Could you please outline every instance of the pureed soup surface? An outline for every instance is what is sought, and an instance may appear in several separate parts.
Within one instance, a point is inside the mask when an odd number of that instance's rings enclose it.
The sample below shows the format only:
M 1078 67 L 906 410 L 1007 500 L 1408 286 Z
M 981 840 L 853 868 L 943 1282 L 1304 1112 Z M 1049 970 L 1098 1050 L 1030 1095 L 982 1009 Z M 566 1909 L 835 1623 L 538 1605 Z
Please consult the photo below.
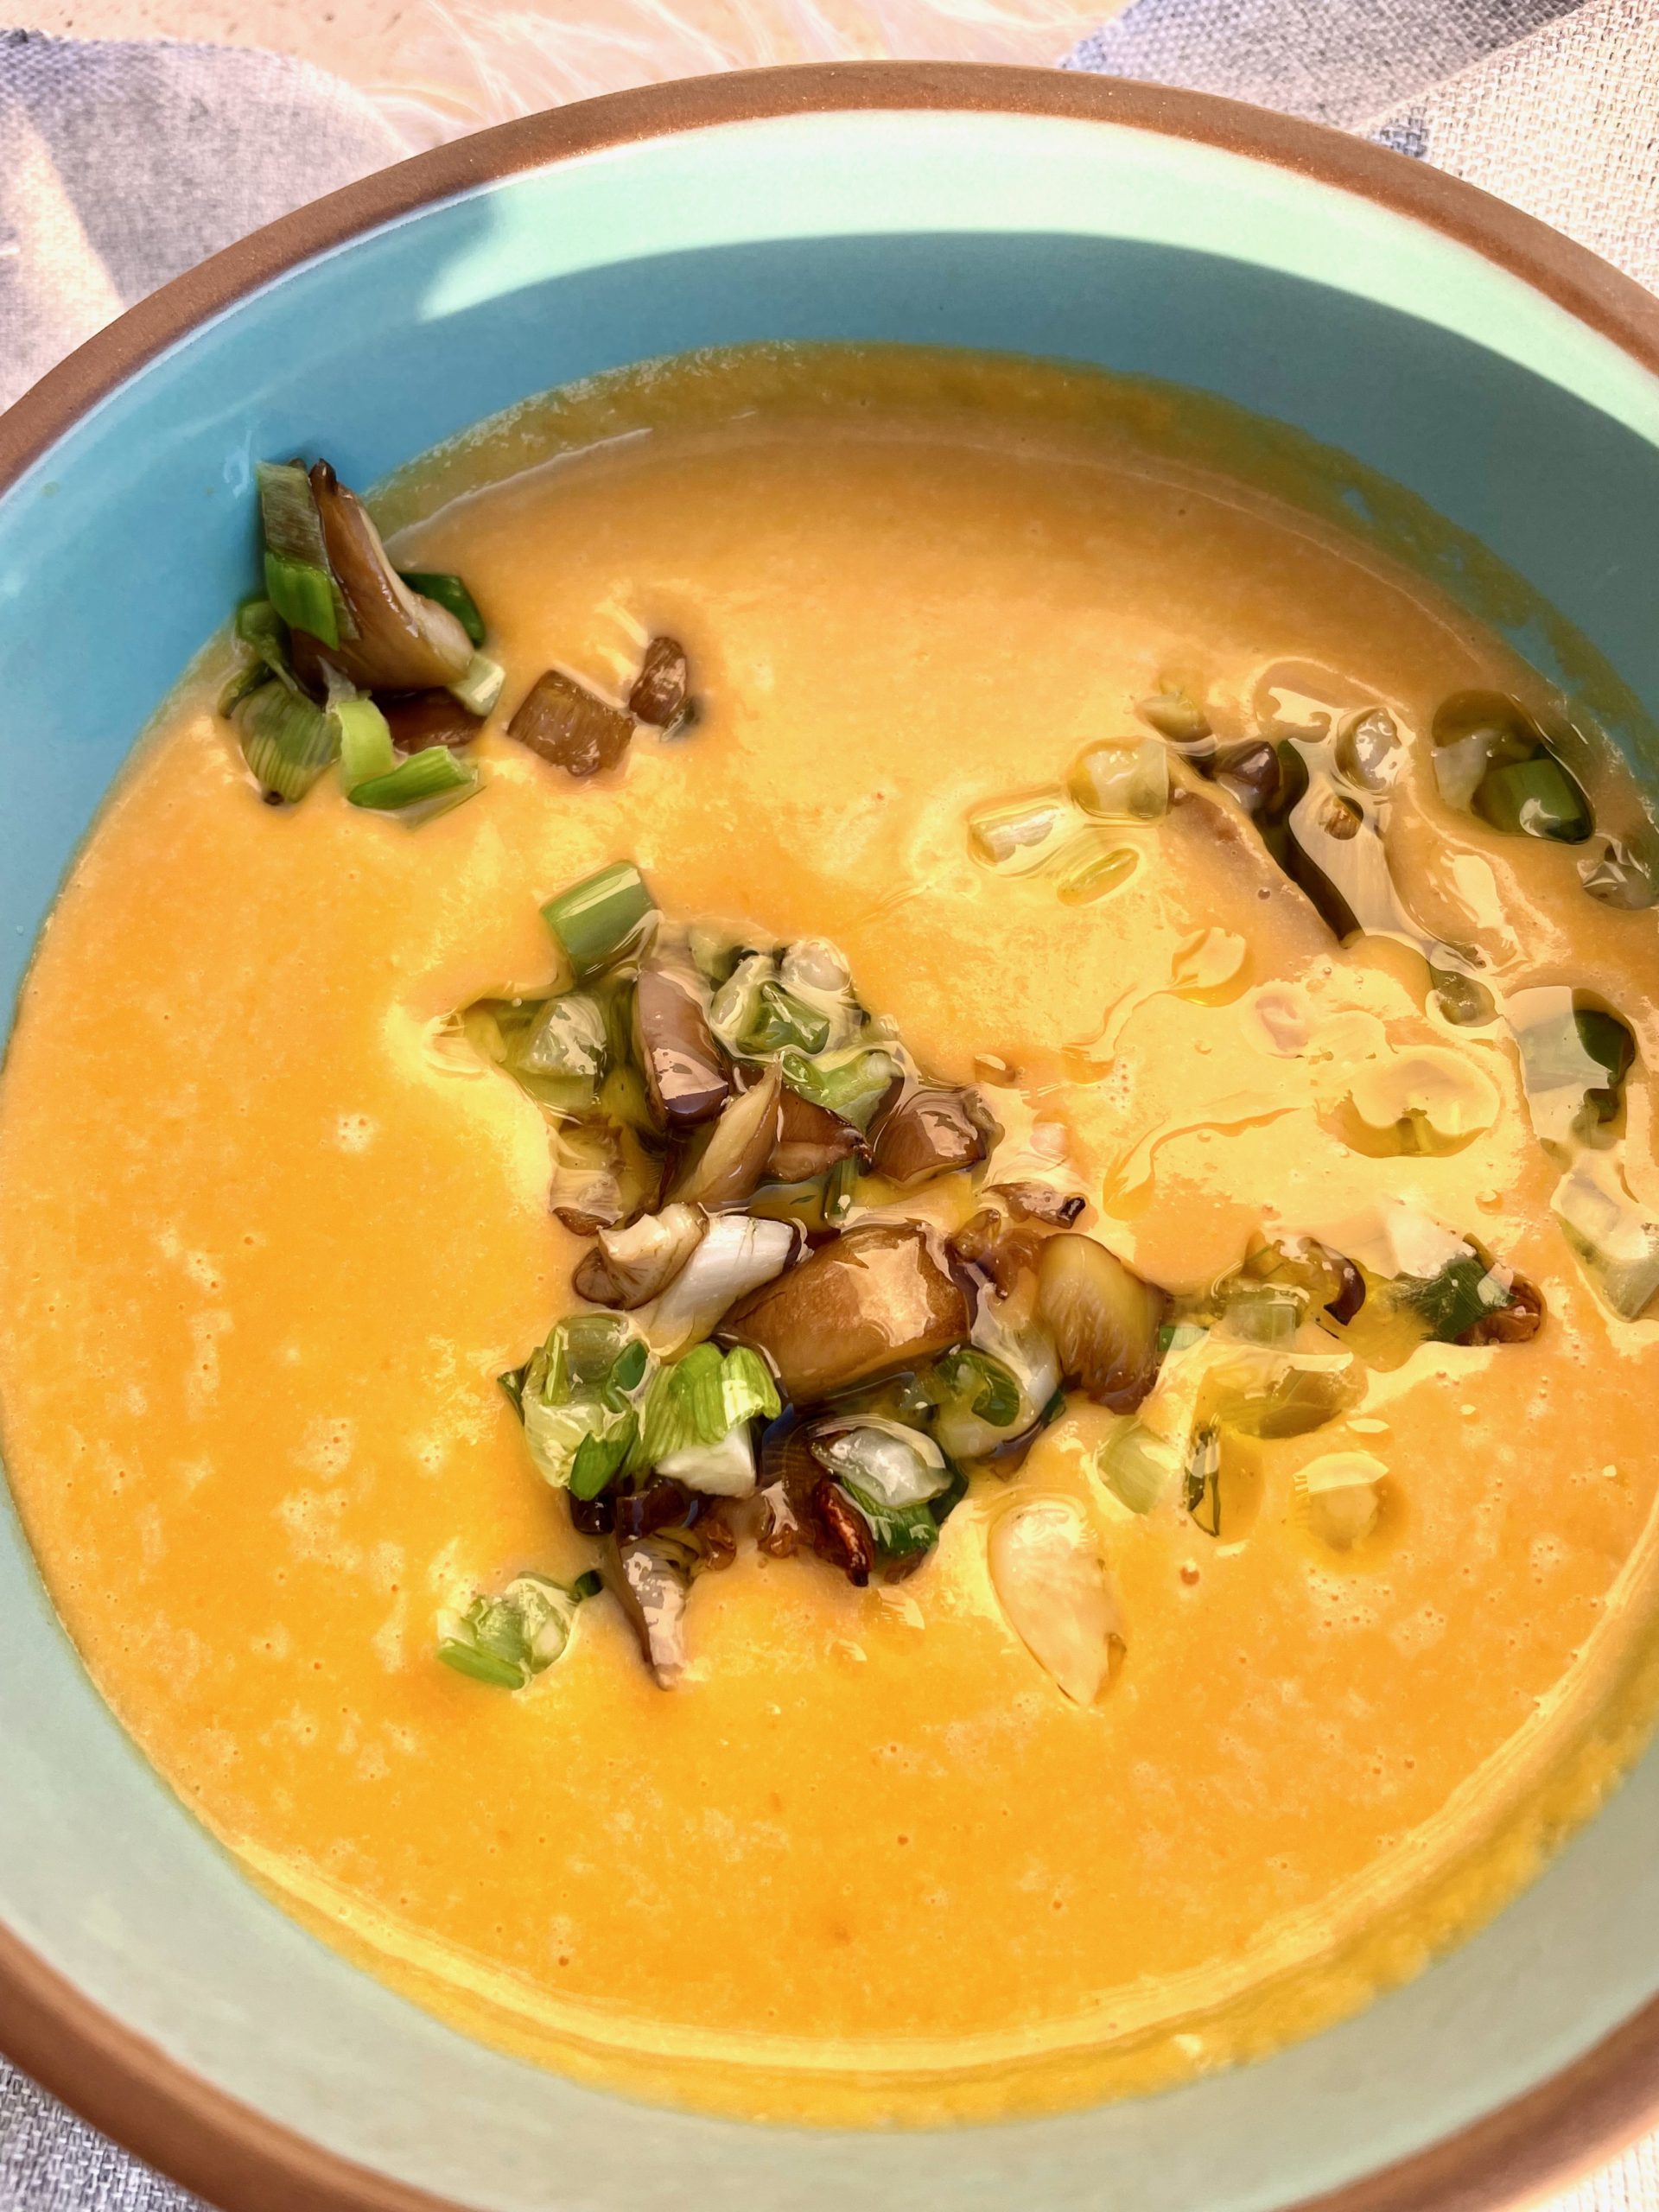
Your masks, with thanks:
M 1037 2109 L 1163 2083 L 1301 2035 L 1414 1969 L 1509 1897 L 1640 1740 L 1653 1584 L 1655 1323 L 1615 1314 L 1551 1209 L 1574 1172 L 1657 1202 L 1645 1071 L 1658 1052 L 1650 917 L 1587 895 L 1579 847 L 1503 831 L 1441 797 L 1428 735 L 1443 701 L 1474 689 L 1549 706 L 1536 677 L 1400 570 L 1268 495 L 1160 457 L 1160 408 L 1102 382 L 1014 365 L 808 353 L 690 362 L 547 406 L 443 461 L 403 507 L 474 480 L 399 549 L 468 582 L 508 675 L 477 798 L 417 829 L 347 807 L 332 773 L 297 807 L 263 806 L 204 677 L 180 695 L 106 808 L 41 941 L 0 1093 L 1 1370 L 10 1475 L 54 1599 L 101 1688 L 162 1774 L 270 1892 L 375 1972 L 482 2037 L 625 2090 L 772 2119 L 922 2120 Z M 518 1695 L 436 1663 L 439 1614 L 531 1567 L 569 1582 L 599 1555 L 535 1471 L 498 1384 L 569 1308 L 582 1243 L 550 1216 L 548 1127 L 520 1088 L 455 1049 L 450 1014 L 486 996 L 547 994 L 560 970 L 537 902 L 626 855 L 671 918 L 723 918 L 755 944 L 826 938 L 931 1076 L 982 1087 L 1013 1160 L 1087 1197 L 1081 1227 L 1193 1311 L 1268 1237 L 1319 1239 L 1363 1263 L 1374 1295 L 1472 1243 L 1546 1309 L 1525 1342 L 1409 1341 L 1319 1427 L 1194 1438 L 1173 1487 L 1138 1492 L 1110 1455 L 1136 1417 L 1071 1395 L 1014 1472 L 979 1472 L 917 1573 L 857 1588 L 818 1559 L 741 1555 L 691 1586 L 687 1679 L 658 1688 L 613 1595 L 582 1605 L 564 1656 Z M 1405 748 L 1377 822 L 1421 939 L 1461 946 L 1510 1012 L 1455 1024 L 1402 935 L 1338 941 L 1225 791 L 1181 767 L 1162 818 L 1089 828 L 1054 861 L 969 831 L 1105 740 L 1144 741 L 1135 701 L 1183 690 L 1224 738 L 1323 738 L 1380 709 Z M 1096 1697 L 1069 1696 L 1010 1620 L 988 1563 L 1000 1518 L 1057 1497 L 1090 1533 L 1110 1587 L 1112 1660 Z M 580 783 L 505 737 L 505 715 L 550 664 L 618 698 L 659 632 L 685 643 L 701 719 Z M 1581 1143 L 1535 1053 L 1523 1084 L 1514 995 L 1554 986 L 1618 1013 L 1638 1058 Z M 890 1204 L 952 1228 L 980 1201 L 959 1174 Z M 1585 769 L 1600 819 L 1633 804 Z

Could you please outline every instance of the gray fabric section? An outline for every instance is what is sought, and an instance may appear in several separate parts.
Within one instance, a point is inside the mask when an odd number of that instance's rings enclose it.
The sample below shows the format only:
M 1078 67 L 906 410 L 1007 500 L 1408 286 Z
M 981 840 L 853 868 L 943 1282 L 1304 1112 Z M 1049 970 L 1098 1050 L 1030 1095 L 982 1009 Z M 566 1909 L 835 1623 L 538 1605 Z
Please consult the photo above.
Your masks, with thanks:
M 194 2212 L 200 2201 L 165 2182 L 73 2117 L 0 2060 L 0 2207 L 6 2212 Z
M 258 53 L 152 43 L 64 41 L 16 29 L 0 33 L 0 407 L 7 404 L 62 355 L 118 312 L 204 257 L 297 206 L 402 156 L 405 143 L 365 96 L 311 66 Z
M 1572 9 L 1574 0 L 1134 0 L 1132 6 L 1077 48 L 1067 66 L 1224 94 L 1344 127 L 1353 127 L 1410 100 L 1414 95 Z
M 1483 187 L 1586 245 L 1650 288 L 1659 291 L 1659 6 L 1652 0 L 1589 0 L 1589 3 L 1427 92 L 1376 128 L 1378 139 Z

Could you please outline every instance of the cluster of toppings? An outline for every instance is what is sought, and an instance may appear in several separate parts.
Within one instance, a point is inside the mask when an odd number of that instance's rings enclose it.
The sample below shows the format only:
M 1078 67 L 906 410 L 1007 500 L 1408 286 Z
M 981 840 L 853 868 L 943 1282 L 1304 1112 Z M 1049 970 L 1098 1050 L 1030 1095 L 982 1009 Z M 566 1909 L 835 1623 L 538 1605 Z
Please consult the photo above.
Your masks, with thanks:
M 1421 1344 L 1522 1342 L 1543 1319 L 1538 1294 L 1468 1240 L 1421 1227 L 1401 1264 L 1369 1266 L 1310 1243 L 1266 1243 L 1205 1298 L 1171 1299 L 1079 1227 L 1085 1198 L 1007 1144 L 982 1092 L 927 1075 L 889 1023 L 861 1005 L 844 958 L 822 938 L 762 945 L 713 925 L 670 929 L 637 868 L 620 861 L 560 893 L 543 911 L 569 969 L 566 986 L 537 1001 L 482 1001 L 455 1016 L 455 1029 L 540 1106 L 551 1134 L 553 1211 L 588 1243 L 572 1272 L 577 1306 L 504 1382 L 537 1472 L 564 1497 L 573 1527 L 601 1545 L 601 1573 L 631 1618 L 656 1681 L 671 1687 L 687 1669 L 686 1605 L 695 1580 L 753 1542 L 771 1558 L 813 1555 L 858 1585 L 915 1573 L 973 1478 L 1010 1476 L 1073 1392 L 1117 1417 L 1096 1470 L 1110 1495 L 1137 1514 L 1167 1504 L 1212 1538 L 1224 1531 L 1235 1440 L 1300 1435 L 1344 1417 L 1363 1398 L 1368 1370 L 1400 1364 Z M 1069 1695 L 1096 1695 L 1126 1642 L 1089 1518 L 1063 1499 L 1029 1497 L 995 1520 L 988 1564 L 1009 1621 Z M 519 1577 L 500 1597 L 478 1598 L 448 1624 L 441 1656 L 478 1678 L 520 1688 L 563 1649 L 576 1597 L 540 1577 Z M 1363 1454 L 1343 1454 L 1314 1481 L 1310 1514 L 1339 1549 L 1371 1534 L 1362 1500 Z
M 1475 945 L 1448 943 L 1419 924 L 1389 861 L 1386 832 L 1409 753 L 1393 716 L 1378 704 L 1346 712 L 1304 698 L 1302 727 L 1224 739 L 1190 695 L 1174 687 L 1135 702 L 1141 728 L 1085 750 L 1061 785 L 986 807 L 969 817 L 969 849 L 1001 875 L 1045 875 L 1064 902 L 1093 901 L 1126 882 L 1140 861 L 1133 833 L 1154 829 L 1176 806 L 1208 804 L 1218 830 L 1249 824 L 1267 856 L 1300 891 L 1340 944 L 1377 934 L 1413 947 L 1425 961 L 1426 1001 L 1450 1029 L 1509 1034 L 1518 1052 L 1535 1134 L 1567 1169 L 1554 1205 L 1569 1244 L 1608 1310 L 1623 1321 L 1639 1319 L 1659 1294 L 1659 1224 L 1634 1198 L 1624 1171 L 1624 1084 L 1637 1055 L 1630 1026 L 1586 993 L 1555 988 L 1503 992 L 1495 963 Z M 1648 830 L 1631 840 L 1598 833 L 1591 800 L 1569 761 L 1583 743 L 1565 722 L 1549 728 L 1510 696 L 1465 690 L 1442 702 L 1429 730 L 1434 788 L 1441 800 L 1502 835 L 1580 849 L 1578 876 L 1591 897 L 1614 908 L 1643 910 L 1659 900 L 1659 873 Z M 1459 1055 L 1427 1048 L 1357 1084 L 1342 1134 L 1357 1150 L 1408 1154 L 1455 1150 L 1497 1111 L 1492 1086 Z
M 1006 1479 L 1076 1395 L 1109 1419 L 1092 1471 L 1117 1510 L 1173 1513 L 1211 1540 L 1245 1533 L 1253 1453 L 1262 1442 L 1338 1432 L 1294 1478 L 1305 1527 L 1332 1554 L 1383 1541 L 1391 1515 L 1389 1469 L 1346 1435 L 1370 1383 L 1431 1344 L 1493 1347 L 1528 1342 L 1545 1320 L 1541 1294 L 1475 1241 L 1400 1206 L 1380 1244 L 1344 1254 L 1309 1237 L 1265 1237 L 1203 1295 L 1167 1295 L 1080 1226 L 1086 1203 L 1047 1156 L 1008 1143 L 982 1093 L 919 1068 L 890 1022 L 862 1006 L 843 957 L 823 938 L 761 944 L 716 925 L 668 926 L 637 868 L 621 861 L 563 891 L 542 910 L 569 974 L 546 997 L 483 1000 L 452 1017 L 453 1034 L 537 1102 L 550 1131 L 552 1212 L 587 1243 L 571 1277 L 575 1306 L 520 1368 L 502 1377 L 531 1459 L 601 1561 L 569 1585 L 533 1571 L 457 1604 L 442 1624 L 439 1657 L 478 1682 L 521 1691 L 565 1652 L 580 1606 L 607 1587 L 623 1605 L 659 1685 L 684 1677 L 690 1589 L 751 1541 L 770 1558 L 815 1557 L 858 1586 L 915 1573 L 975 1478 Z M 1245 823 L 1339 941 L 1385 933 L 1422 954 L 1427 1000 L 1449 1030 L 1506 1032 L 1516 1045 L 1534 1130 L 1565 1168 L 1554 1205 L 1569 1243 L 1612 1313 L 1635 1319 L 1659 1294 L 1659 1235 L 1624 1180 L 1624 1086 L 1637 1052 L 1628 1025 L 1581 993 L 1554 987 L 1502 994 L 1490 961 L 1420 928 L 1390 869 L 1385 836 L 1407 751 L 1387 710 L 1325 711 L 1314 726 L 1222 740 L 1189 696 L 1173 686 L 1137 703 L 1138 731 L 1087 748 L 1059 785 L 979 810 L 968 824 L 971 852 L 999 874 L 1046 876 L 1067 905 L 1104 899 L 1140 866 L 1141 838 L 1179 806 L 1206 803 L 1233 838 Z M 505 689 L 477 604 L 457 575 L 395 569 L 364 506 L 323 461 L 259 467 L 264 589 L 237 612 L 242 665 L 220 701 L 267 798 L 296 801 L 335 763 L 352 804 L 419 822 L 471 796 L 481 773 L 467 753 Z M 1659 899 L 1659 874 L 1636 844 L 1601 836 L 1564 737 L 1498 694 L 1452 697 L 1433 718 L 1431 757 L 1438 796 L 1501 834 L 1580 848 L 1580 880 L 1604 904 L 1637 909 Z M 986 1565 L 1006 1618 L 1065 1694 L 1088 1703 L 1111 1677 L 1128 1641 L 1090 1515 L 1067 1497 L 1019 1495 L 990 1520 Z M 698 721 L 684 648 L 655 636 L 620 702 L 552 667 L 536 678 L 505 725 L 509 738 L 574 779 L 618 769 L 640 728 L 676 738 Z M 1342 1105 L 1344 1141 L 1373 1154 L 1453 1151 L 1491 1122 L 1497 1094 L 1460 1053 L 1432 1045 L 1357 1073 Z
M 323 461 L 257 464 L 264 588 L 241 603 L 233 621 L 240 664 L 219 698 L 219 710 L 235 727 L 249 769 L 270 803 L 298 802 L 333 766 L 352 804 L 414 824 L 461 804 L 480 787 L 480 769 L 467 753 L 502 696 L 505 671 L 486 651 L 487 628 L 473 594 L 457 575 L 396 569 L 365 507 Z M 507 724 L 507 735 L 576 778 L 617 766 L 640 725 L 676 735 L 694 724 L 686 652 L 672 637 L 650 639 L 625 707 L 605 699 L 563 671 L 550 668 L 537 679 Z

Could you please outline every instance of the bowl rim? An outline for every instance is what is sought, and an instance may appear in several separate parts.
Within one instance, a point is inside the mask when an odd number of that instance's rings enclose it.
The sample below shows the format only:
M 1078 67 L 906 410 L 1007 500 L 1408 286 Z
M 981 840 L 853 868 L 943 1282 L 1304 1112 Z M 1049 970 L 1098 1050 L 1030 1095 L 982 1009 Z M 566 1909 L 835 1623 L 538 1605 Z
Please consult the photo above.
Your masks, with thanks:
M 295 265 L 415 210 L 515 174 L 644 140 L 743 122 L 860 110 L 1006 114 L 1105 123 L 1183 139 L 1278 166 L 1424 223 L 1520 278 L 1659 376 L 1659 298 L 1583 246 L 1478 188 L 1361 137 L 1215 95 L 1073 71 L 953 62 L 872 61 L 791 66 L 675 80 L 599 97 L 505 123 L 418 154 L 289 213 L 175 279 L 92 336 L 0 415 L 0 495 L 100 399 L 180 337 Z M 216 2087 L 100 2007 L 0 1923 L 0 2051 L 64 2105 L 154 2167 L 225 2212 L 465 2212 L 468 2209 L 335 2153 Z M 1284 2210 L 1287 2212 L 1519 2212 L 1609 2160 L 1659 2120 L 1659 1999 L 1652 1999 L 1572 2063 L 1522 2094 L 1419 2152 Z

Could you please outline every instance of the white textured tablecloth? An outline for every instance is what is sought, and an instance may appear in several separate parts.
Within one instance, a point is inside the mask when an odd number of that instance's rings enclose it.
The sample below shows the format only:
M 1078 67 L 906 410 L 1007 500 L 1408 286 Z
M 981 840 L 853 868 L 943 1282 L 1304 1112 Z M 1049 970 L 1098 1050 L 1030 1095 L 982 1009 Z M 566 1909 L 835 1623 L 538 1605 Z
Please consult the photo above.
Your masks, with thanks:
M 1502 195 L 1585 243 L 1659 290 L 1659 0 L 1141 0 L 1077 49 L 1065 65 L 1224 92 L 1370 134 Z M 248 51 L 179 44 L 63 41 L 20 29 L 0 32 L 0 407 L 115 314 L 206 255 L 296 205 L 427 143 L 435 133 L 408 99 L 379 100 L 302 62 Z M 0 2060 L 0 2212 L 187 2212 L 194 2202 L 70 2117 Z M 1550 2212 L 1659 2212 L 1659 2137 L 1552 2208 Z

